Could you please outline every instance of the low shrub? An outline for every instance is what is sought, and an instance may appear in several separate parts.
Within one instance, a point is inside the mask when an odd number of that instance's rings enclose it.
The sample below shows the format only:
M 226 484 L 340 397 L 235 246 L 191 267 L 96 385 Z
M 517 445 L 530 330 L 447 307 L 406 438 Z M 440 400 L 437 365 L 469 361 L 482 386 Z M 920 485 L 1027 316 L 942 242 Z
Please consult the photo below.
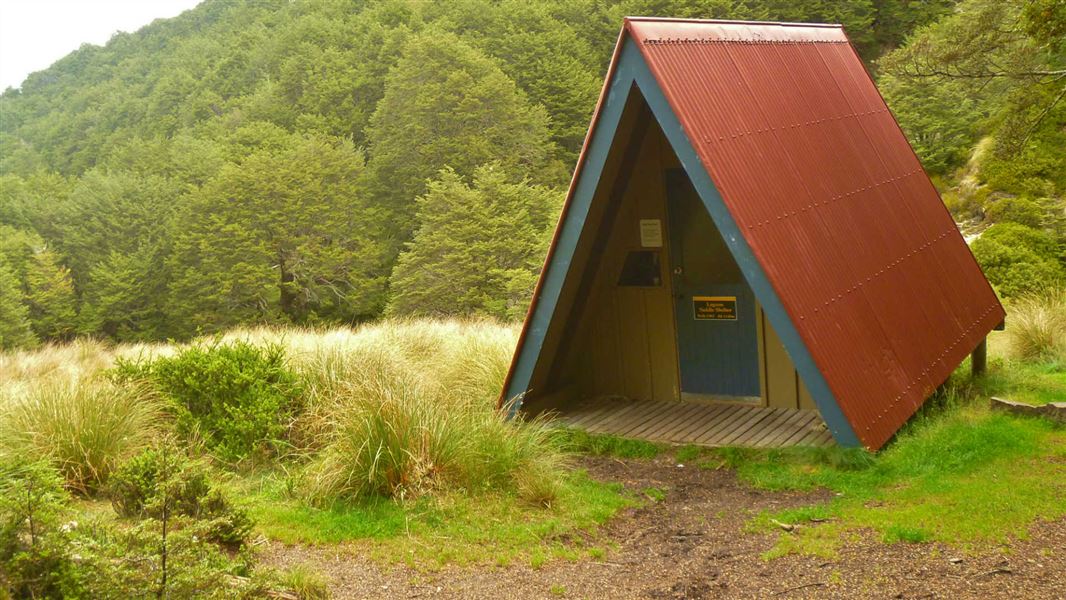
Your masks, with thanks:
M 1058 359 L 1066 361 L 1066 288 L 1042 295 L 1024 297 L 1010 303 L 1007 331 L 1011 352 L 1018 358 L 1026 360 L 1037 360 Z
M 170 357 L 160 357 L 146 363 L 117 359 L 113 375 L 117 380 L 124 381 L 143 379 L 150 382 L 173 404 L 179 432 L 191 437 L 201 436 L 209 448 L 224 460 L 238 461 L 256 454 L 277 454 L 291 419 L 298 409 L 301 393 L 297 377 L 287 369 L 284 349 L 275 343 L 260 347 L 241 341 L 222 344 L 217 340 L 211 344 L 191 346 Z
M 253 556 L 248 552 L 233 553 L 207 541 L 205 535 L 207 524 L 187 517 L 176 517 L 168 523 L 165 542 L 161 522 L 149 518 L 132 525 L 117 526 L 101 521 L 91 521 L 75 526 L 70 537 L 70 550 L 77 554 L 81 591 L 72 597 L 89 598 L 163 598 L 234 599 L 270 597 L 275 588 L 272 578 L 263 576 L 254 567 Z
M 991 227 L 970 245 L 974 254 L 989 280 L 1004 297 L 1014 297 L 1056 289 L 1066 283 L 1066 270 L 1060 260 L 1061 251 L 1054 237 L 1043 231 L 1015 223 L 1001 223 Z
M 70 597 L 79 595 L 80 578 L 70 551 L 67 532 L 60 526 L 60 520 L 66 509 L 69 498 L 62 486 L 63 478 L 48 461 L 4 457 L 0 462 L 0 598 L 5 592 L 14 598 Z
M 162 410 L 156 395 L 144 385 L 118 385 L 102 380 L 73 380 L 51 383 L 43 382 L 20 393 L 0 397 L 0 453 L 49 459 L 60 470 L 68 487 L 82 494 L 91 494 L 105 484 L 112 471 L 124 460 L 149 444 L 160 430 Z
M 1015 223 L 1037 229 L 1041 228 L 1045 220 L 1046 211 L 1038 202 L 1028 198 L 1020 197 L 1002 197 L 989 202 L 985 208 L 985 212 L 988 219 L 995 223 Z
M 253 523 L 244 511 L 235 507 L 218 487 L 211 484 L 209 469 L 200 462 L 190 460 L 184 453 L 168 442 L 159 446 L 147 449 L 126 463 L 114 473 L 109 486 L 109 496 L 116 511 L 120 516 L 161 519 L 165 513 L 199 520 L 205 540 L 230 548 L 237 548 L 243 545 L 251 534 Z

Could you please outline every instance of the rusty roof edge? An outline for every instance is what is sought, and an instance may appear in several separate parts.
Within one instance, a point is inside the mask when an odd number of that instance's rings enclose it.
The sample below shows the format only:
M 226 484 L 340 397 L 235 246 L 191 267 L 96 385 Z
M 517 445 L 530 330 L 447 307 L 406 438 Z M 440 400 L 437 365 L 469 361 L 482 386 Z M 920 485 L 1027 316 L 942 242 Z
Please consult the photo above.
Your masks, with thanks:
M 675 23 L 710 24 L 733 25 L 746 25 L 792 27 L 838 28 L 843 30 L 843 25 L 838 23 L 781 22 L 749 20 L 709 19 L 681 18 L 639 16 L 624 16 L 624 22 L 652 22 Z
M 623 24 L 618 36 L 600 94 L 594 109 L 582 146 L 554 232 L 525 317 L 508 370 L 503 383 L 497 405 L 497 409 L 502 408 L 520 394 L 508 394 L 513 379 L 516 367 L 527 337 L 533 315 L 541 295 L 545 272 L 551 264 L 567 214 L 571 206 L 577 183 L 580 177 L 587 157 L 589 145 L 599 120 L 601 109 L 609 92 L 626 35 L 629 31 L 627 25 Z M 512 416 L 518 407 L 516 403 L 509 412 L 508 417 Z

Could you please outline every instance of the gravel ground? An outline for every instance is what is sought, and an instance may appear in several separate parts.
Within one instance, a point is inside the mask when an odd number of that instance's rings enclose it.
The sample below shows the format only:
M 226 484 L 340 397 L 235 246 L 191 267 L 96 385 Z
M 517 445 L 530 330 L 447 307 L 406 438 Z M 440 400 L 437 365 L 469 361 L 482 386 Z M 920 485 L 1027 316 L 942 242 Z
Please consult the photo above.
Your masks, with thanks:
M 621 482 L 635 490 L 654 486 L 668 491 L 664 501 L 623 512 L 604 527 L 601 534 L 618 546 L 602 561 L 553 561 L 536 570 L 526 566 L 465 568 L 451 567 L 431 572 L 377 564 L 360 557 L 357 546 L 286 546 L 271 543 L 262 553 L 264 563 L 278 567 L 299 563 L 310 564 L 332 580 L 334 598 L 501 598 L 645 598 L 650 599 L 761 598 L 1038 599 L 1066 599 L 1066 521 L 1035 524 L 1028 540 L 966 553 L 941 544 L 881 544 L 874 535 L 859 535 L 847 541 L 834 559 L 792 555 L 767 562 L 759 556 L 773 546 L 777 534 L 745 533 L 744 523 L 764 508 L 773 510 L 827 501 L 829 493 L 786 493 L 759 491 L 737 480 L 730 470 L 711 471 L 675 465 L 668 456 L 652 461 L 625 461 L 608 458 L 586 459 L 585 466 L 595 478 Z

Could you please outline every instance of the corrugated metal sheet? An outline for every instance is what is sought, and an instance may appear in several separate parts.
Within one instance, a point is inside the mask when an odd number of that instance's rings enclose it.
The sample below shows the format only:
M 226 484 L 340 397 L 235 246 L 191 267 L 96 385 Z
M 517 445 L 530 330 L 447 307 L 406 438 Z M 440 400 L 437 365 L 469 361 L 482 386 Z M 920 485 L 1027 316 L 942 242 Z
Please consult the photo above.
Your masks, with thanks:
M 880 448 L 992 328 L 1004 319 L 1004 312 L 934 188 L 840 26 L 635 19 L 626 19 L 626 30 L 636 42 L 696 150 L 859 438 L 870 449 Z

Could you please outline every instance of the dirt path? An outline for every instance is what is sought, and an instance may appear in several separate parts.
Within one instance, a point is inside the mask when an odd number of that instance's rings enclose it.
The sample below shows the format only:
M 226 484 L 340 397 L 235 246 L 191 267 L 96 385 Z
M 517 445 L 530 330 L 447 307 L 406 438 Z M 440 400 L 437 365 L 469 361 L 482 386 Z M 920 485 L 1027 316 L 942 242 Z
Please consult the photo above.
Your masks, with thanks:
M 652 461 L 621 461 L 608 458 L 587 460 L 586 467 L 595 478 L 621 482 L 635 490 L 654 486 L 668 491 L 664 501 L 623 513 L 604 528 L 604 534 L 618 546 L 604 561 L 551 562 L 536 570 L 527 566 L 468 568 L 453 567 L 426 574 L 403 567 L 383 567 L 363 559 L 344 547 L 289 547 L 273 545 L 263 552 L 263 561 L 274 566 L 308 562 L 333 580 L 335 598 L 590 598 L 679 598 L 965 598 L 1066 599 L 1066 521 L 1035 525 L 1029 541 L 1011 543 L 1008 553 L 997 547 L 977 556 L 937 544 L 883 544 L 870 534 L 847 542 L 835 559 L 789 556 L 767 562 L 758 556 L 773 546 L 776 535 L 745 533 L 744 522 L 760 511 L 827 501 L 828 493 L 776 493 L 752 489 L 727 470 L 711 471 L 674 465 L 669 456 Z

